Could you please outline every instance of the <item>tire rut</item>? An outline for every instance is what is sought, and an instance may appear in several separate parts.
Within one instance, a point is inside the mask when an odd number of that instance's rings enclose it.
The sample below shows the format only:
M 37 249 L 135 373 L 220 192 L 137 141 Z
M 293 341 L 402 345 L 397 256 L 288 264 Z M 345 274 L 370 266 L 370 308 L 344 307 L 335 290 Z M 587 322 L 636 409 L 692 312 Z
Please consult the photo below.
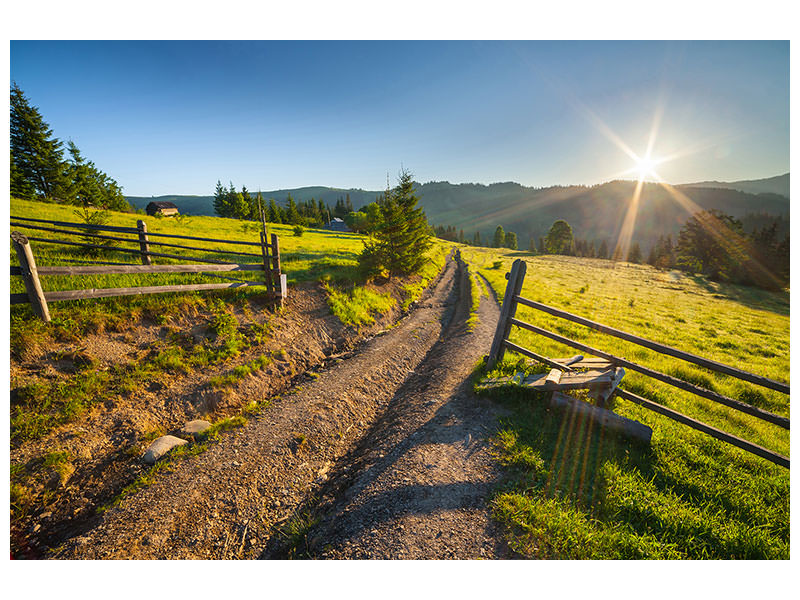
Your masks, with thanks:
M 466 325 L 470 305 L 469 276 L 461 276 L 459 283 L 459 301 L 452 321 L 422 363 L 397 391 L 387 410 L 360 443 L 341 461 L 338 471 L 321 491 L 315 506 L 308 506 L 306 512 L 318 523 L 307 532 L 299 547 L 287 548 L 280 538 L 273 540 L 262 558 L 282 558 L 293 555 L 321 558 L 360 559 L 504 558 L 511 555 L 490 517 L 488 503 L 502 476 L 491 456 L 490 438 L 503 411 L 489 401 L 471 393 L 470 377 L 475 363 L 488 351 L 500 309 L 489 285 L 479 307 L 479 325 L 471 332 Z

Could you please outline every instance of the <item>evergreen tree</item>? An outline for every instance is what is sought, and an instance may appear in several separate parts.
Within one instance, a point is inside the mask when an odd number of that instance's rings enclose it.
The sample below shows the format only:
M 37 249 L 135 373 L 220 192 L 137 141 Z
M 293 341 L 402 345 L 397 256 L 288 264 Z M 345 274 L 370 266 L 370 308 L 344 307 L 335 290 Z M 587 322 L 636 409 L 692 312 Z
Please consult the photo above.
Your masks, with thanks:
M 463 229 L 460 229 L 459 231 L 459 235 L 458 239 L 459 243 L 466 244 L 466 241 Z
M 628 257 L 628 262 L 637 264 L 641 263 L 642 259 L 642 254 L 640 246 L 638 242 L 634 242 L 629 252 Z
M 538 246 L 539 250 L 539 254 L 543 254 L 542 255 L 547 253 L 547 251 L 544 238 L 540 237 Z
M 33 188 L 35 195 L 48 200 L 62 200 L 68 189 L 68 184 L 66 176 L 62 142 L 55 138 L 52 131 L 36 107 L 31 106 L 21 89 L 13 82 L 10 97 L 10 141 L 12 159 L 15 164 L 14 175 L 17 181 L 15 187 L 24 191 Z M 28 182 L 27 186 L 20 183 L 22 179 Z
M 512 232 L 508 232 L 505 236 L 505 247 L 512 250 L 517 250 L 518 245 L 517 244 L 517 238 L 516 233 Z
M 477 247 L 481 247 L 482 245 L 481 237 L 480 235 L 480 231 L 476 231 L 473 238 L 473 245 Z
M 292 225 L 302 225 L 302 219 L 299 213 L 295 202 L 291 194 L 287 194 L 287 205 L 285 217 L 285 223 Z
M 270 198 L 268 213 L 268 218 L 269 222 L 279 224 L 284 223 L 284 217 L 282 209 L 277 204 L 274 199 L 275 198 Z
M 431 244 L 429 227 L 424 213 L 421 207 L 417 206 L 418 200 L 415 194 L 411 173 L 405 170 L 401 170 L 397 187 L 387 191 L 381 206 L 382 223 L 365 244 L 359 259 L 362 268 L 368 276 L 374 276 L 387 270 L 390 278 L 396 275 L 405 275 L 418 272 L 427 260 L 426 253 Z
M 505 246 L 505 234 L 504 230 L 502 226 L 498 225 L 495 231 L 492 247 L 497 248 L 501 248 Z
M 557 219 L 551 227 L 545 239 L 546 248 L 550 254 L 569 254 L 574 253 L 573 246 L 574 241 L 572 229 L 566 221 Z
M 532 235 L 529 241 L 529 250 L 528 248 L 529 253 L 533 254 L 537 254 L 537 251 L 535 239 Z
M 606 240 L 602 240 L 597 253 L 597 258 L 604 259 L 608 259 L 608 246 Z
M 31 182 L 26 179 L 18 167 L 14 159 L 13 150 L 10 154 L 10 192 L 12 197 L 28 200 L 33 200 L 35 197 L 35 190 Z
M 215 213 L 221 217 L 225 217 L 229 216 L 230 212 L 228 205 L 228 190 L 223 186 L 219 180 L 218 181 L 215 189 L 213 205 Z

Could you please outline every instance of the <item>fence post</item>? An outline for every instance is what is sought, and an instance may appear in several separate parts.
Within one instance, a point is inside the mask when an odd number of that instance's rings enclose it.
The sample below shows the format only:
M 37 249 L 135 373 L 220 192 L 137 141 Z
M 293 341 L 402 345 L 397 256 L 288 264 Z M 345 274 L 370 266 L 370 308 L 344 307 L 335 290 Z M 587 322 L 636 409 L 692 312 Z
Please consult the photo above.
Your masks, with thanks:
M 24 234 L 17 232 L 12 232 L 11 235 L 13 242 L 19 261 L 22 275 L 28 296 L 34 312 L 36 314 L 46 322 L 50 321 L 49 309 L 39 280 L 38 273 L 30 244 L 27 238 Z
M 261 245 L 263 264 L 265 280 L 265 284 L 270 295 L 274 289 L 269 252 L 269 246 L 265 232 L 260 232 Z
M 515 297 L 520 294 L 527 267 L 526 263 L 520 259 L 516 259 L 512 265 L 511 271 L 507 276 L 508 281 L 503 300 L 497 327 L 487 362 L 487 368 L 491 369 L 504 358 L 505 347 L 503 342 L 510 333 L 510 319 L 515 316 L 517 304 Z
M 282 306 L 284 298 L 281 282 L 280 265 L 280 257 L 278 237 L 274 232 L 271 236 L 272 258 L 273 281 L 275 282 L 274 291 L 278 299 L 279 306 Z
M 138 220 L 137 223 L 141 255 L 141 261 L 143 265 L 151 265 L 151 259 L 149 253 L 150 250 L 146 224 L 143 220 Z

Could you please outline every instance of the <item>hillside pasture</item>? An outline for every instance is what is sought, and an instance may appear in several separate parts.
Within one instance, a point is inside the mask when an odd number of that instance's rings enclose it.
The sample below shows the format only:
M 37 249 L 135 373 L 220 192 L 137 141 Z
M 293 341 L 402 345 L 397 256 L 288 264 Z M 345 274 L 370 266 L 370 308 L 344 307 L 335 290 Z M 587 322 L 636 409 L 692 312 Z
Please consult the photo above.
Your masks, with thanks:
M 648 425 L 654 430 L 650 448 L 593 431 L 589 424 L 546 408 L 546 396 L 505 389 L 494 394 L 513 411 L 496 440 L 500 457 L 513 475 L 513 484 L 494 498 L 494 513 L 506 526 L 511 546 L 525 556 L 564 558 L 789 558 L 789 471 L 620 398 L 612 399 L 613 412 Z M 628 263 L 558 256 L 534 256 L 519 252 L 466 248 L 461 253 L 489 282 L 500 299 L 503 295 L 512 260 L 522 257 L 529 265 L 522 296 L 667 345 L 783 382 L 789 381 L 789 294 L 715 284 L 702 279 Z M 785 395 L 698 367 L 521 305 L 516 313 L 519 319 L 782 416 L 789 417 L 789 399 Z M 629 371 L 620 387 L 789 457 L 789 431 Z M 577 353 L 570 348 L 527 331 L 512 328 L 511 341 L 545 356 L 566 357 Z M 508 353 L 498 372 L 548 370 Z

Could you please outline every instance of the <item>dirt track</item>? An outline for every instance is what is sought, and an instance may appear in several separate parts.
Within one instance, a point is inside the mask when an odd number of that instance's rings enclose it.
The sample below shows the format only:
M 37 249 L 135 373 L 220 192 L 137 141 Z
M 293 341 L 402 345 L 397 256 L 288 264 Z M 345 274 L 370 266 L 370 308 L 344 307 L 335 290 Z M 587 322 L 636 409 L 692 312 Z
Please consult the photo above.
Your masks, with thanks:
M 472 333 L 465 328 L 470 304 L 469 282 L 463 267 L 448 259 L 444 274 L 412 313 L 387 332 L 364 343 L 353 356 L 337 362 L 271 406 L 241 429 L 226 435 L 202 455 L 176 463 L 176 468 L 106 513 L 95 528 L 63 545 L 52 555 L 57 558 L 278 558 L 289 555 L 325 558 L 489 558 L 506 555 L 488 517 L 487 502 L 499 476 L 490 460 L 487 439 L 496 425 L 497 409 L 489 402 L 471 395 L 468 379 L 474 363 L 488 351 L 498 310 L 495 298 L 482 298 L 479 325 Z M 291 532 L 298 515 L 309 515 L 317 523 L 294 537 Z

